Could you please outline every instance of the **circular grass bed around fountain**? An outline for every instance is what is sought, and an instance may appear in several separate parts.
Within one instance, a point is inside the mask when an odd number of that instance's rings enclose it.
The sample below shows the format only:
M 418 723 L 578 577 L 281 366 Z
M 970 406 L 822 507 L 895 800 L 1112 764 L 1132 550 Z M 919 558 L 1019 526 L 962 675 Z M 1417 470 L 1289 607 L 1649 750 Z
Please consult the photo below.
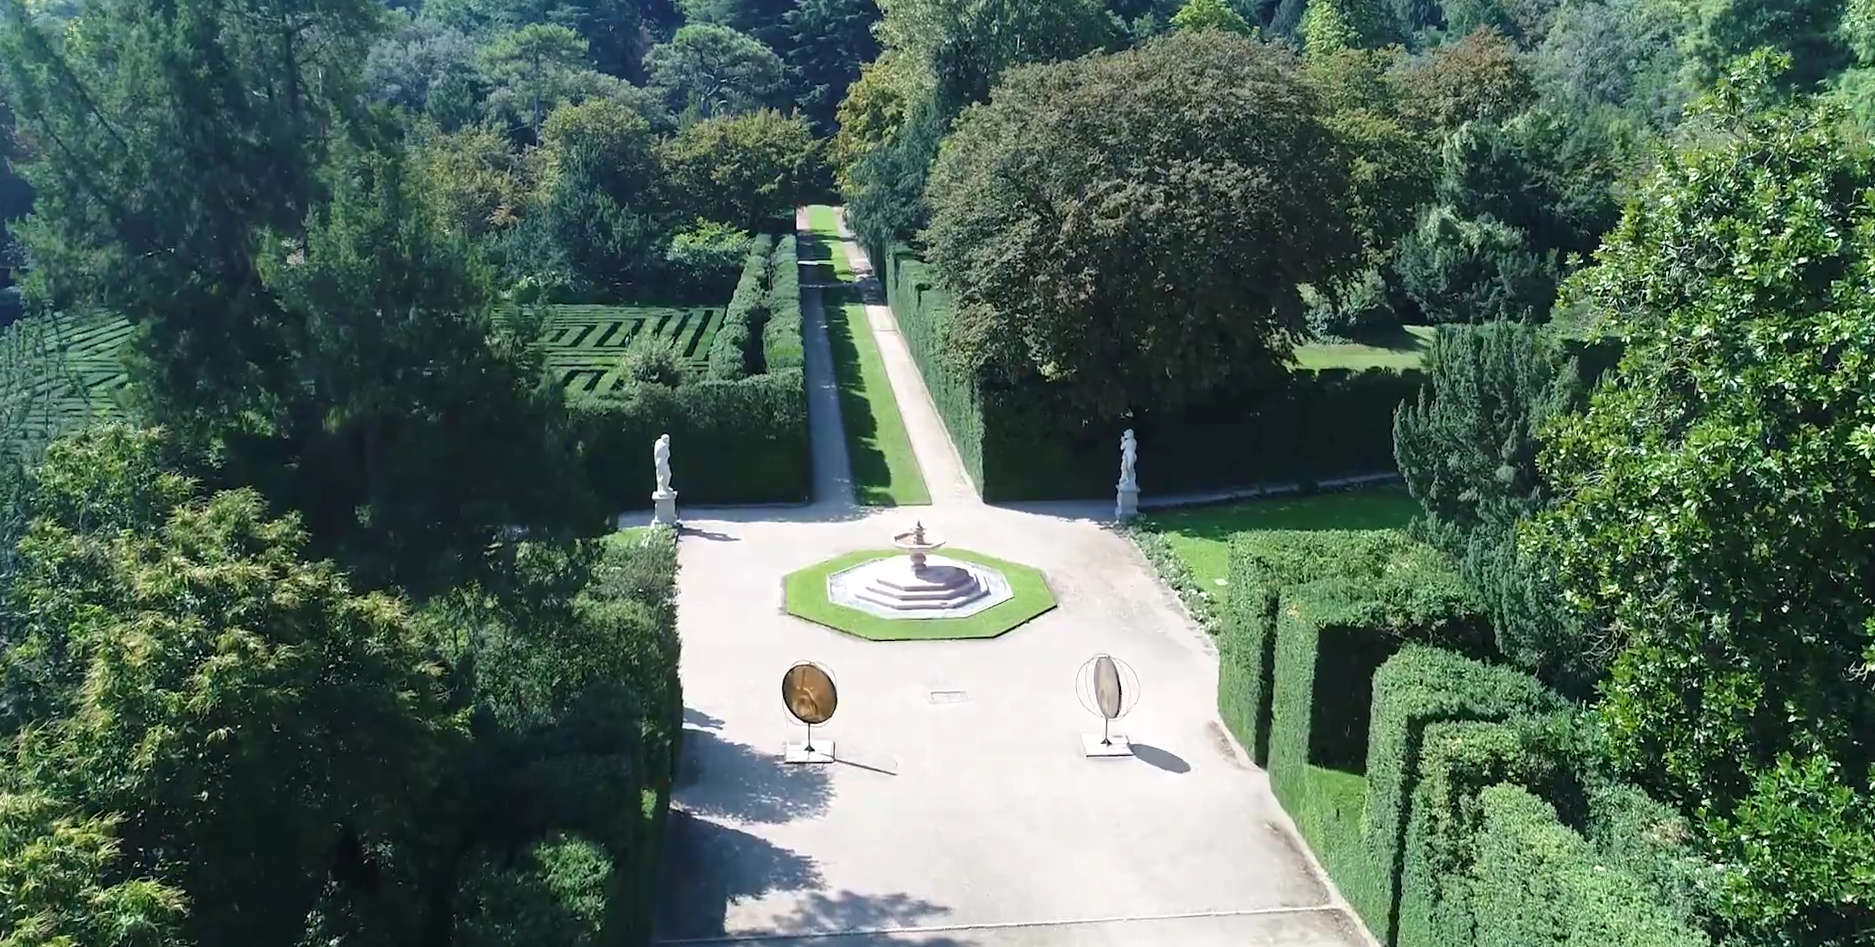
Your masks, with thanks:
M 1054 608 L 1056 603 L 1039 569 L 965 550 L 945 548 L 942 556 L 995 568 L 1007 579 L 1013 597 L 985 610 L 963 618 L 884 618 L 828 600 L 828 579 L 831 575 L 871 561 L 905 555 L 896 549 L 861 550 L 830 559 L 784 576 L 784 593 L 787 613 L 868 640 L 886 641 L 993 638 L 1015 628 Z

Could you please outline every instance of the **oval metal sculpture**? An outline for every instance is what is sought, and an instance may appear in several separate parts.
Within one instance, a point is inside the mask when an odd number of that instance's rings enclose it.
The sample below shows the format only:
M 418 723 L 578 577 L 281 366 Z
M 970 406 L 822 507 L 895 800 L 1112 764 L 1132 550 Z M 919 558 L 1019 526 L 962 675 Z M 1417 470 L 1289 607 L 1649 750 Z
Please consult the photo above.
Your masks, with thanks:
M 789 668 L 782 677 L 782 696 L 785 706 L 796 719 L 810 727 L 824 723 L 832 717 L 838 705 L 837 687 L 829 674 L 822 668 L 810 662 L 800 662 Z
M 1098 710 L 1105 719 L 1112 720 L 1120 716 L 1122 707 L 1123 687 L 1119 670 L 1111 656 L 1102 654 L 1095 659 L 1093 670 L 1093 680 L 1095 699 Z

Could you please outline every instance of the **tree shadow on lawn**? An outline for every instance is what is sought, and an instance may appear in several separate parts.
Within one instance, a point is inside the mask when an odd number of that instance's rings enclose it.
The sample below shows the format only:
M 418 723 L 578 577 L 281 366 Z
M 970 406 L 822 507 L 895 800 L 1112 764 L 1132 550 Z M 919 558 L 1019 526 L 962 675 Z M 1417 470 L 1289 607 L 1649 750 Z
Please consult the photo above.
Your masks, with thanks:
M 879 426 L 872 402 L 858 384 L 840 384 L 838 392 L 855 497 L 860 504 L 875 506 L 898 506 L 890 491 L 892 478 L 888 462 L 878 443 Z M 863 379 L 859 352 L 853 333 L 871 330 L 864 322 L 865 312 L 848 310 L 849 294 L 846 290 L 830 290 L 823 294 L 825 323 L 836 376 L 857 382 Z

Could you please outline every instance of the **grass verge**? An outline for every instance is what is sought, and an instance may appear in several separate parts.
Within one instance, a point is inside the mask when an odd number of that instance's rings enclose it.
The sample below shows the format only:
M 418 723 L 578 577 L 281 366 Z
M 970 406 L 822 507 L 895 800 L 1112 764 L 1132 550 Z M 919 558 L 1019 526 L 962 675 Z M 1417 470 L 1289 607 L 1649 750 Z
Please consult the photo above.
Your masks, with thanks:
M 801 260 L 824 274 L 829 264 L 834 277 L 846 286 L 822 289 L 823 306 L 839 393 L 842 418 L 856 500 L 866 506 L 928 505 L 931 496 L 923 479 L 858 288 L 850 284 L 856 275 L 841 243 L 832 209 L 822 204 L 809 208 L 810 238 L 803 242 Z
M 784 579 L 786 610 L 797 617 L 869 640 L 888 641 L 992 638 L 1007 632 L 1054 608 L 1056 603 L 1039 569 L 963 550 L 946 547 L 939 556 L 991 566 L 999 570 L 1009 581 L 1013 597 L 1008 601 L 966 618 L 944 619 L 886 619 L 833 603 L 827 597 L 827 578 L 834 573 L 877 559 L 904 555 L 896 550 L 879 549 L 855 551 L 786 575 Z
M 1340 369 L 1361 370 L 1372 368 L 1383 368 L 1397 371 L 1421 368 L 1435 331 L 1432 326 L 1405 326 L 1394 332 L 1359 342 L 1341 343 L 1310 343 L 1297 346 L 1294 353 L 1297 367 L 1308 370 Z

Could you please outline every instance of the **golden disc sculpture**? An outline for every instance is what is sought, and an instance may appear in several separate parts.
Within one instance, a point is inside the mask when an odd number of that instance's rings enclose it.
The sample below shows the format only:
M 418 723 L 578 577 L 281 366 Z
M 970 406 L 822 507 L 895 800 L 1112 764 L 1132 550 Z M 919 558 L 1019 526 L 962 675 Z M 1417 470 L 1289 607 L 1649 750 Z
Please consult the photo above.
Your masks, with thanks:
M 1108 721 L 1120 716 L 1122 708 L 1123 686 L 1118 668 L 1111 657 L 1103 654 L 1096 658 L 1093 669 L 1093 681 L 1096 704 L 1102 716 Z
M 782 681 L 782 695 L 785 706 L 796 719 L 810 727 L 824 723 L 832 717 L 838 705 L 837 689 L 830 675 L 823 669 L 811 663 L 803 662 L 790 667 L 784 674 Z

